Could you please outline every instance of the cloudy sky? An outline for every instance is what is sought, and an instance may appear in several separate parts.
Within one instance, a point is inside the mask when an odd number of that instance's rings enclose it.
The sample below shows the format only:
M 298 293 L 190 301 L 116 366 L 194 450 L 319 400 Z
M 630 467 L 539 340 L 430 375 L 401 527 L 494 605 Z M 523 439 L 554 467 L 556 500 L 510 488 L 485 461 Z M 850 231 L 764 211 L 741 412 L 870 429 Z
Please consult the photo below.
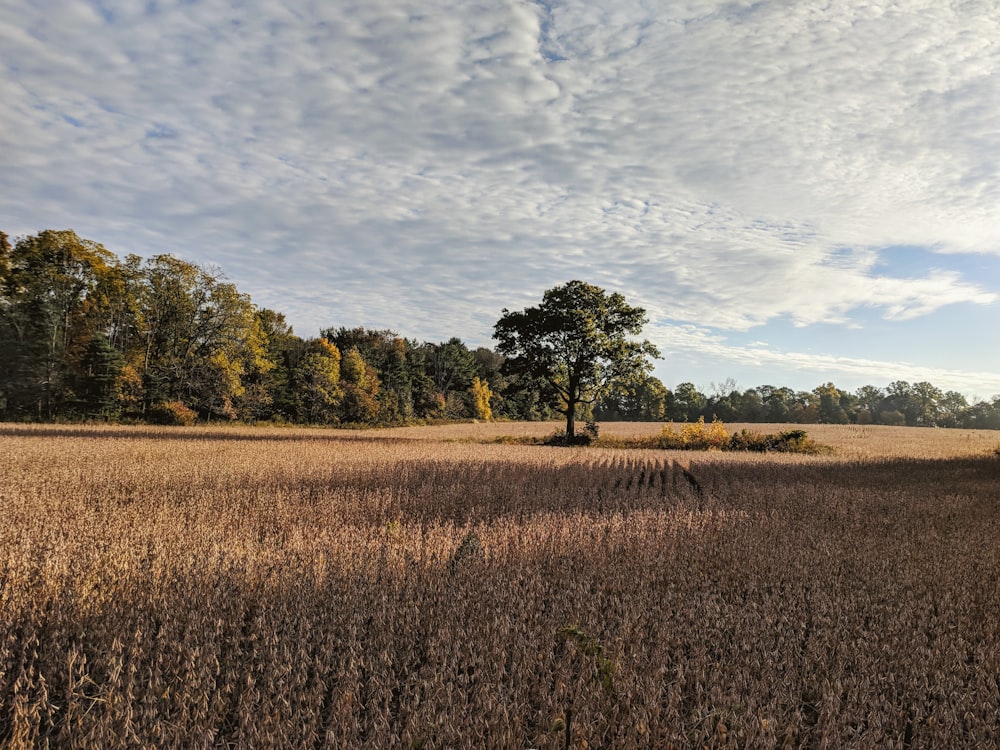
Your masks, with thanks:
M 217 265 L 258 304 L 283 311 L 301 336 L 335 325 L 391 328 L 413 339 L 437 341 L 457 335 L 472 346 L 487 344 L 500 311 L 538 303 L 545 288 L 578 278 L 621 293 L 650 313 L 646 335 L 664 351 L 655 373 L 669 386 L 690 380 L 704 389 L 731 377 L 743 388 L 766 383 L 808 389 L 830 380 L 843 388 L 923 380 L 981 398 L 1000 392 L 1000 18 L 993 0 L 264 0 L 3 0 L 0 10 L 0 228 L 13 235 L 67 227 L 121 255 L 171 252 L 196 263 Z

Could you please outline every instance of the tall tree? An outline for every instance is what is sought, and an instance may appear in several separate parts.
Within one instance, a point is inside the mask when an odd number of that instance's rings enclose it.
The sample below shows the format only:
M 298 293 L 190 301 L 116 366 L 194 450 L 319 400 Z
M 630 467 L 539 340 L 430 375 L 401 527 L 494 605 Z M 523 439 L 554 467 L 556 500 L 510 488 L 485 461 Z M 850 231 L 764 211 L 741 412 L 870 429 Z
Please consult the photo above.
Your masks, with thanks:
M 340 382 L 341 366 L 341 355 L 336 346 L 323 339 L 313 339 L 306 343 L 305 354 L 299 361 L 292 375 L 296 386 L 297 412 L 299 420 L 314 424 L 331 424 L 337 420 L 337 412 L 342 396 L 342 388 Z
M 264 344 L 264 359 L 273 366 L 267 369 L 255 368 L 243 378 L 244 392 L 239 401 L 240 418 L 252 422 L 276 417 L 289 420 L 294 418 L 300 405 L 293 372 L 306 354 L 307 344 L 295 334 L 282 313 L 266 308 L 255 308 L 256 327 Z M 339 379 L 339 372 L 333 381 Z
M 119 416 L 121 406 L 118 392 L 120 379 L 125 363 L 122 354 L 110 344 L 106 336 L 96 333 L 88 343 L 81 361 L 81 371 L 77 378 L 76 392 L 78 401 L 85 415 L 90 418 L 115 419 Z
M 886 395 L 884 390 L 872 385 L 866 385 L 857 389 L 854 394 L 857 410 L 856 423 L 861 424 L 870 424 L 879 420 L 881 408 Z
M 44 230 L 37 235 L 20 238 L 12 249 L 5 235 L 0 245 L 0 359 L 0 388 L 14 416 L 32 416 L 42 419 L 52 419 L 73 401 L 72 382 L 92 335 L 103 333 L 98 292 L 118 264 L 116 257 L 97 243 L 79 238 L 73 231 Z
M 703 412 L 707 405 L 707 399 L 692 382 L 685 382 L 677 385 L 674 391 L 674 400 L 671 410 L 668 414 L 668 418 L 688 422 L 696 422 L 700 416 L 704 416 Z
M 657 377 L 650 375 L 641 379 L 626 383 L 616 383 L 597 401 L 594 411 L 595 417 L 602 420 L 629 421 L 663 421 L 668 418 L 669 409 L 673 402 L 673 395 Z
M 418 365 L 413 346 L 391 329 L 376 330 L 359 327 L 351 329 L 342 327 L 327 329 L 320 335 L 336 345 L 345 356 L 352 349 L 356 349 L 367 366 L 373 369 L 380 387 L 372 395 L 377 398 L 376 410 L 380 421 L 387 423 L 404 421 L 415 415 L 421 416 L 416 403 L 421 402 L 425 386 L 422 380 L 422 367 Z M 362 413 L 369 411 L 366 404 L 362 409 Z M 348 401 L 353 399 L 354 395 L 349 394 Z
M 966 397 L 960 393 L 955 391 L 946 391 L 938 402 L 940 412 L 939 425 L 943 427 L 956 427 L 961 426 L 963 418 L 969 407 Z
M 343 391 L 343 400 L 341 408 L 343 421 L 351 423 L 369 423 L 376 422 L 380 415 L 380 407 L 378 399 L 380 385 L 376 370 L 367 363 L 356 346 L 353 346 L 343 354 L 341 365 L 341 376 Z
M 4 232 L 0 230 L 0 280 L 5 279 L 12 260 L 12 247 L 9 240 L 9 236 Z
M 490 404 L 492 393 L 487 382 L 482 380 L 478 376 L 473 378 L 470 388 L 470 393 L 472 397 L 474 414 L 476 418 L 488 421 L 492 419 L 492 409 Z
M 847 424 L 850 420 L 844 404 L 850 405 L 849 394 L 838 389 L 831 381 L 815 388 L 813 392 L 818 399 L 818 417 L 820 423 L 831 424 Z
M 169 255 L 155 256 L 144 268 L 141 310 L 142 333 L 146 338 L 141 368 L 148 406 L 161 401 L 178 400 L 197 410 L 205 417 L 216 415 L 232 418 L 236 415 L 234 403 L 243 393 L 243 378 L 254 370 L 267 371 L 272 365 L 267 356 L 266 337 L 249 298 L 214 273 Z
M 511 371 L 524 373 L 547 380 L 560 396 L 559 410 L 566 416 L 566 437 L 571 440 L 575 438 L 575 420 L 578 407 L 591 404 L 613 383 L 641 378 L 652 368 L 649 358 L 659 356 L 658 350 L 650 342 L 633 340 L 647 321 L 645 309 L 628 305 L 621 293 L 608 294 L 605 290 L 578 280 L 545 291 L 541 305 L 514 312 L 504 309 L 501 317 L 494 327 L 494 338 L 498 340 L 498 351 L 509 357 L 506 364 Z
M 427 361 L 427 373 L 434 381 L 439 392 L 446 397 L 453 391 L 467 391 L 476 373 L 476 360 L 473 354 L 459 338 L 453 337 L 446 342 L 426 345 L 428 352 Z

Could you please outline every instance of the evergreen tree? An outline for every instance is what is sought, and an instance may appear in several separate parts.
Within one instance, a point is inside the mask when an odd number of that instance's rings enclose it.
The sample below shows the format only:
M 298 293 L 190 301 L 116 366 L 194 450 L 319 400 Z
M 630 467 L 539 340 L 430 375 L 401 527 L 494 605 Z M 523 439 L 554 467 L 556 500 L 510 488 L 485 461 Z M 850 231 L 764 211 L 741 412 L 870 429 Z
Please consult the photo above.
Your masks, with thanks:
M 118 391 L 119 382 L 125 363 L 123 355 L 111 345 L 105 335 L 95 334 L 88 343 L 82 358 L 77 390 L 79 402 L 85 417 L 109 420 L 117 419 L 120 415 L 122 406 Z

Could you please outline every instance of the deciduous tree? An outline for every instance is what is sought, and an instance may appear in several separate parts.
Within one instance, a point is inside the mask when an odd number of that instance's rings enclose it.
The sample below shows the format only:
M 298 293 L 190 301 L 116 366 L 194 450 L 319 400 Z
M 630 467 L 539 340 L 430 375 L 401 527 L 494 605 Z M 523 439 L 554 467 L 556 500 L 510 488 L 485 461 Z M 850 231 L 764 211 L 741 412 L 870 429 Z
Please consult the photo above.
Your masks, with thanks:
M 113 272 L 118 259 L 99 244 L 79 237 L 72 231 L 45 230 L 37 235 L 20 238 L 12 248 L 4 235 L 0 244 L 0 390 L 14 416 L 30 416 L 51 420 L 72 398 L 72 382 L 88 344 L 94 334 L 102 334 L 97 291 Z
M 342 409 L 343 421 L 354 423 L 371 423 L 377 421 L 379 414 L 378 394 L 380 385 L 376 371 L 365 361 L 357 347 L 352 347 L 343 354 L 341 366 L 341 375 L 344 391 Z
M 659 352 L 650 342 L 634 340 L 647 320 L 644 308 L 630 306 L 620 293 L 608 294 L 605 290 L 578 280 L 545 291 L 541 305 L 514 312 L 504 309 L 494 328 L 494 338 L 498 340 L 498 350 L 508 357 L 507 366 L 511 371 L 524 373 L 547 380 L 560 396 L 559 410 L 566 416 L 566 435 L 571 441 L 575 436 L 575 418 L 579 406 L 593 403 L 613 382 L 641 378 L 651 369 L 650 357 L 659 357 Z
M 490 402 L 492 394 L 487 382 L 482 380 L 478 377 L 474 377 L 470 389 L 470 393 L 472 397 L 474 413 L 477 419 L 488 420 L 492 419 L 492 411 Z

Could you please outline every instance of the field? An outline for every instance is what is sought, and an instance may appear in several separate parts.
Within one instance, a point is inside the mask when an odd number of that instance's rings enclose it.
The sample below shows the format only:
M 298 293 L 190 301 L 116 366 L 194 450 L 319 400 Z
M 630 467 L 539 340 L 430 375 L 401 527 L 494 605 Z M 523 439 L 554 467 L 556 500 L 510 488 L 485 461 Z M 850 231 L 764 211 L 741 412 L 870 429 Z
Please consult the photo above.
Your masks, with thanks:
M 979 748 L 1000 746 L 1000 433 L 877 427 L 809 427 L 810 436 L 834 449 L 822 456 L 556 448 L 485 443 L 498 435 L 551 433 L 553 424 L 477 424 L 361 432 L 274 429 L 0 426 L 0 747 L 161 748 Z M 602 434 L 635 434 L 660 426 L 602 425 Z

